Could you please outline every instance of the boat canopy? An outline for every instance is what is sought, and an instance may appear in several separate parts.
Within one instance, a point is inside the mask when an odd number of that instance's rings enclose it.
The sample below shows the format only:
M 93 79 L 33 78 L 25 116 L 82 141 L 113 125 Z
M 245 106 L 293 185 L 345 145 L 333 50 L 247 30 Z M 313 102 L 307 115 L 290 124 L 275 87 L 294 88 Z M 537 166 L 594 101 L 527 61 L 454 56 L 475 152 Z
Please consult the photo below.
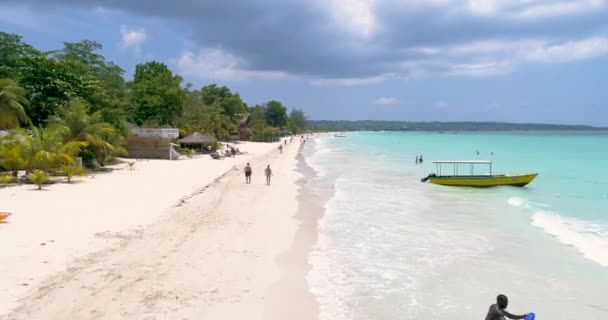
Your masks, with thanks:
M 461 176 L 460 171 L 461 167 L 468 168 L 468 173 L 463 175 L 473 176 L 475 175 L 474 168 L 475 165 L 489 165 L 489 175 L 492 175 L 492 161 L 488 160 L 445 160 L 441 161 L 432 161 L 436 166 L 438 176 L 443 176 L 443 165 L 452 165 L 452 172 L 451 176 Z

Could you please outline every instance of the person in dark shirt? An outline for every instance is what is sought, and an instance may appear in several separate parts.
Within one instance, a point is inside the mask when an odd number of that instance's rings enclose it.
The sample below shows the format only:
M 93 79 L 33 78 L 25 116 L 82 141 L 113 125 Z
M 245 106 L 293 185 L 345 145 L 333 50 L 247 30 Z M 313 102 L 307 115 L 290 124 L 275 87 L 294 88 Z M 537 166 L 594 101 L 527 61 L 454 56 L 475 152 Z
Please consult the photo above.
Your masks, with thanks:
M 490 306 L 488 313 L 485 320 L 505 320 L 506 318 L 513 319 L 524 319 L 527 315 L 514 315 L 506 311 L 508 304 L 508 299 L 506 295 L 501 294 L 497 296 L 497 303 Z

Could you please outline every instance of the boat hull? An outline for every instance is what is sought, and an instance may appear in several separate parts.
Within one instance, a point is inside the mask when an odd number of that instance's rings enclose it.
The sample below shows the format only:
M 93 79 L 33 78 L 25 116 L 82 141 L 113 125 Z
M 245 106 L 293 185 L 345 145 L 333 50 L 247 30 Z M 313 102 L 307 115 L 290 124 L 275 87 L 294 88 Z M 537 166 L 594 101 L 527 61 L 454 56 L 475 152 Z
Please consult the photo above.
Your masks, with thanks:
M 525 186 L 535 179 L 538 174 L 523 174 L 521 175 L 495 175 L 473 176 L 443 176 L 429 177 L 429 182 L 436 184 L 450 186 L 486 187 L 501 186 L 516 186 L 521 187 Z

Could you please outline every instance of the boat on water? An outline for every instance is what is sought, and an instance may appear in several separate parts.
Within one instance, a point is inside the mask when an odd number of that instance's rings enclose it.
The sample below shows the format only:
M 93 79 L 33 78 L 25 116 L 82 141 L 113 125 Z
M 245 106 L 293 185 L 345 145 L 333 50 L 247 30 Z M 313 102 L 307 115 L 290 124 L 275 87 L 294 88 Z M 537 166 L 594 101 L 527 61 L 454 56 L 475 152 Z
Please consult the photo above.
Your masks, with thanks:
M 489 187 L 498 186 L 516 186 L 521 187 L 525 186 L 535 179 L 538 173 L 522 174 L 509 175 L 501 174 L 493 174 L 492 169 L 492 161 L 486 160 L 467 160 L 465 161 L 432 161 L 436 166 L 436 173 L 429 174 L 427 177 L 422 179 L 423 182 L 429 181 L 431 183 L 449 186 Z M 489 166 L 489 173 L 481 174 L 475 174 L 475 168 L 480 166 Z M 467 170 L 467 174 L 460 174 L 461 169 Z

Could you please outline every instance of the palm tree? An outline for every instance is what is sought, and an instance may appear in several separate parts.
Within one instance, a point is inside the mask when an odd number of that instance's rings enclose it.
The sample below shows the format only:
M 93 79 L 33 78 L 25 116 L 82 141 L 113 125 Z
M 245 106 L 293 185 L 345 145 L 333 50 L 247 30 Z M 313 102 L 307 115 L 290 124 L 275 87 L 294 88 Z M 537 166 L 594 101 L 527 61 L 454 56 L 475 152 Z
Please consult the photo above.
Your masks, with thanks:
M 5 187 L 14 180 L 14 176 L 8 174 L 4 174 L 0 176 L 0 181 L 4 186 Z
M 6 170 L 15 172 L 24 168 L 25 166 L 25 161 L 23 157 L 22 147 L 19 145 L 4 144 L 0 146 L 0 166 Z
M 48 179 L 48 175 L 45 171 L 41 170 L 36 170 L 29 174 L 28 177 L 32 182 L 38 186 L 38 190 L 42 190 L 42 186 Z
M 84 173 L 84 169 L 77 165 L 63 165 L 62 167 L 62 171 L 63 173 L 67 178 L 68 183 L 71 183 L 71 180 L 74 175 L 83 175 Z
M 26 165 L 25 154 L 23 149 L 27 142 L 28 136 L 27 132 L 22 129 L 11 130 L 10 134 L 0 139 L 0 167 L 5 170 L 12 171 L 15 178 L 18 176 L 18 170 L 25 169 Z
M 121 147 L 122 139 L 113 126 L 102 121 L 99 112 L 89 115 L 87 106 L 82 100 L 72 100 L 58 110 L 58 116 L 52 118 L 50 124 L 60 127 L 63 132 L 65 141 L 69 148 L 74 147 L 71 151 L 75 151 L 75 149 L 85 147 L 93 153 L 97 159 L 102 163 L 110 156 L 117 152 L 122 152 L 125 150 Z
M 29 104 L 26 98 L 26 93 L 24 89 L 19 86 L 11 79 L 0 79 L 0 129 L 7 129 L 20 127 L 20 124 L 29 124 L 31 120 L 27 117 L 25 109 Z
M 26 161 L 26 168 L 30 170 L 37 169 L 42 169 L 46 170 L 58 168 L 63 164 L 74 164 L 74 156 L 81 146 L 74 144 L 63 144 L 63 130 L 55 126 L 51 126 L 45 129 L 33 127 L 31 136 L 26 140 L 24 153 Z

